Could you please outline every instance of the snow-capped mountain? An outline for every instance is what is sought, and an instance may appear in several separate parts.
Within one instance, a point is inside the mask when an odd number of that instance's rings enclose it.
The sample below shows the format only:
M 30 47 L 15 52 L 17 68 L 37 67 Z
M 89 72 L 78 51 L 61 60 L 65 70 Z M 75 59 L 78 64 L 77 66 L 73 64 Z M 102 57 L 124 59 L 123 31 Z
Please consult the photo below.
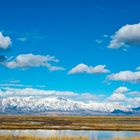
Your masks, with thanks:
M 136 108 L 132 108 L 128 110 L 124 110 L 116 109 L 115 110 L 111 112 L 111 114 L 120 115 L 140 115 L 140 107 L 134 107 Z
M 32 114 L 36 113 L 49 112 L 86 112 L 86 114 L 91 114 L 96 112 L 105 113 L 110 113 L 116 109 L 122 110 L 124 111 L 128 111 L 128 109 L 122 106 L 116 104 L 108 103 L 103 102 L 105 103 L 90 102 L 86 103 L 87 102 L 78 101 L 70 99 L 66 99 L 62 97 L 49 97 L 45 98 L 30 96 L 32 97 L 18 97 L 14 96 L 16 97 L 9 97 L 1 99 L 1 112 L 3 113 L 7 113 L 11 114 L 16 113 Z
M 117 109 L 115 109 L 112 113 L 111 111 L 112 114 L 119 115 L 129 115 L 133 114 L 133 110 L 125 111 Z

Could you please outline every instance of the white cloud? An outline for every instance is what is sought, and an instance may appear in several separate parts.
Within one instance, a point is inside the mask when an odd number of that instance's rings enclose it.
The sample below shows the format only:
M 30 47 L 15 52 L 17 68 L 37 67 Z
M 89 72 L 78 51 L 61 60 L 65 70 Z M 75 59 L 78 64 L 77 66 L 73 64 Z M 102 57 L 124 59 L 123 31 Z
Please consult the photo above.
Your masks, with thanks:
M 118 88 L 113 92 L 116 94 L 122 94 L 128 92 L 130 90 L 126 87 L 122 86 Z
M 74 101 L 77 105 L 77 103 L 80 103 L 80 107 L 86 106 L 85 107 L 88 109 L 92 109 L 98 111 L 102 111 L 109 112 L 114 110 L 115 109 L 129 110 L 129 109 L 133 107 L 140 106 L 140 98 L 138 97 L 132 96 L 134 97 L 128 97 L 128 95 L 134 91 L 130 91 L 127 87 L 120 87 L 115 90 L 114 90 L 113 94 L 108 97 L 106 97 L 102 98 L 102 97 L 95 94 L 89 93 L 78 93 L 67 91 L 46 90 L 42 90 L 33 88 L 7 88 L 0 90 L 0 99 L 15 99 L 16 102 L 18 99 L 18 103 L 22 102 L 23 100 L 27 98 L 30 99 L 35 100 L 38 102 L 46 101 L 47 104 L 47 102 L 57 98 L 60 97 L 59 99 L 65 100 L 69 102 L 67 102 L 71 107 L 71 103 Z M 21 99 L 19 102 L 19 98 Z
M 73 107 L 75 107 L 79 106 L 82 109 L 98 111 L 110 112 L 114 110 L 115 109 L 127 109 L 127 107 L 111 102 L 105 102 L 103 101 L 99 102 L 98 100 L 98 96 L 95 95 L 91 93 L 81 93 L 81 94 L 73 92 L 65 91 L 46 90 L 42 90 L 31 88 L 18 89 L 14 88 L 8 88 L 4 90 L 0 90 L 0 99 L 4 99 L 3 102 L 5 102 L 9 103 L 9 99 L 11 101 L 17 101 L 18 105 L 16 106 L 18 106 L 24 102 L 24 103 L 27 101 L 26 106 L 30 105 L 31 102 L 35 100 L 35 103 L 39 103 L 38 102 L 42 104 L 42 103 L 46 102 L 45 104 L 49 103 L 50 102 L 52 107 L 55 107 L 56 103 L 58 107 L 60 104 L 57 103 L 58 100 L 55 100 L 57 98 L 68 101 L 66 102 L 69 107 L 69 110 L 74 102 L 76 106 Z M 55 105 L 50 101 L 53 101 L 53 99 L 55 101 Z M 28 101 L 25 99 L 32 99 Z M 6 104 L 4 103 L 3 103 L 4 105 Z
M 76 100 L 85 101 L 89 101 L 87 102 L 92 101 L 90 102 L 95 101 L 101 100 L 99 98 L 101 97 L 91 93 L 83 93 L 81 94 L 76 94 L 78 95 L 73 98 Z
M 0 32 L 0 49 L 7 49 L 11 44 L 12 43 L 10 37 L 8 36 L 3 36 L 2 32 Z
M 1 63 L 4 65 L 8 68 L 12 69 L 17 68 L 22 68 L 37 67 L 47 67 L 50 71 L 63 70 L 65 69 L 62 67 L 57 66 L 53 66 L 49 63 L 52 62 L 58 62 L 60 61 L 53 56 L 48 55 L 46 56 L 41 55 L 27 54 L 20 54 L 22 55 L 18 55 L 15 59 L 5 62 Z
M 106 65 L 98 65 L 94 67 L 93 66 L 89 66 L 85 64 L 81 63 L 82 64 L 79 64 L 73 68 L 68 72 L 69 74 L 82 73 L 94 74 L 109 73 L 110 71 L 104 67 L 106 67 Z
M 23 87 L 25 85 L 13 83 L 3 83 L 5 84 L 0 84 L 0 87 Z
M 4 80 L 0 81 L 0 88 L 11 87 L 25 87 L 25 85 L 21 84 L 21 81 L 20 80 L 10 79 L 8 80 Z
M 126 96 L 123 94 L 117 94 L 116 93 L 112 94 L 109 98 L 109 100 L 117 102 L 124 102 L 126 100 Z
M 111 80 L 117 81 L 132 82 L 140 82 L 140 71 L 136 72 L 128 71 L 121 71 L 118 73 L 114 73 L 110 75 L 108 75 L 106 79 Z
M 29 88 L 22 88 L 18 86 L 16 86 L 16 88 L 11 86 L 10 88 L 8 84 L 7 83 L 7 87 L 6 89 L 6 85 L 5 83 L 5 88 L 2 88 L 2 90 L 0 90 L 0 98 L 10 97 L 14 96 L 18 96 L 22 97 L 21 96 L 25 97 L 36 96 L 38 97 L 39 96 L 43 98 L 52 97 L 64 97 L 69 99 L 73 99 L 77 101 L 89 102 L 90 101 L 97 101 L 100 96 L 96 96 L 95 94 L 89 93 L 80 93 L 82 94 L 78 93 L 69 91 L 61 91 L 51 90 L 47 90 L 31 88 L 31 87 Z M 23 86 L 25 87 L 27 85 Z
M 128 94 L 134 96 L 140 96 L 140 92 L 138 91 L 131 91 L 133 92 L 129 92 Z
M 139 66 L 135 69 L 139 71 L 140 70 L 140 66 Z
M 113 49 L 118 48 L 124 47 L 128 45 L 140 45 L 140 23 L 131 25 L 127 24 L 127 25 L 121 27 L 112 37 L 112 40 L 111 40 L 109 45 L 108 48 L 115 48 Z
M 31 88 L 25 88 L 21 89 L 17 88 L 6 88 L 6 89 L 5 91 L 1 91 L 0 95 L 1 97 L 5 96 L 3 97 L 8 96 L 76 96 L 77 94 L 73 92 L 69 92 L 65 91 L 64 92 L 52 90 L 42 90 Z
M 116 101 L 121 102 L 126 100 L 126 96 L 124 94 L 130 90 L 126 87 L 120 87 L 116 89 L 116 91 L 115 89 L 113 93 L 108 99 L 112 101 Z
M 114 102 L 118 104 L 124 106 L 128 106 L 126 107 L 131 108 L 135 107 L 140 106 L 140 92 L 138 91 L 129 91 L 131 90 L 126 87 L 120 87 L 115 90 L 114 91 L 112 95 L 107 98 L 107 102 Z

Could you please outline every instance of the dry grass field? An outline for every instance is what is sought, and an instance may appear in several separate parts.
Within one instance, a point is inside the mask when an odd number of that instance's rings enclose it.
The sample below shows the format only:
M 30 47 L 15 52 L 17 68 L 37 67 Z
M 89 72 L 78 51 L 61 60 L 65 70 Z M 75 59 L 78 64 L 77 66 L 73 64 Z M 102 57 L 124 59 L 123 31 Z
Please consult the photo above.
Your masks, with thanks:
M 140 140 L 140 137 L 132 137 L 130 138 L 115 138 L 112 140 Z
M 140 131 L 140 116 L 97 116 L 82 116 L 84 117 L 78 116 L 80 117 L 64 116 L 55 117 L 47 116 L 0 116 L 0 129 L 54 129 L 58 130 L 56 129 L 62 130 L 60 129 L 81 130 L 119 130 L 136 131 Z
M 70 136 L 56 137 L 49 137 L 45 138 L 32 136 L 18 136 L 6 135 L 2 135 L 4 136 L 0 136 L 0 140 L 90 140 L 86 137 L 79 136 L 75 137 L 77 136 Z
M 6 135 L 2 135 L 1 137 L 0 135 L 0 140 L 91 140 L 87 137 L 81 136 L 70 136 L 56 137 L 48 137 L 44 138 L 42 137 L 28 136 L 18 136 Z M 140 140 L 140 137 L 133 137 L 129 138 L 118 138 L 108 139 L 111 140 Z

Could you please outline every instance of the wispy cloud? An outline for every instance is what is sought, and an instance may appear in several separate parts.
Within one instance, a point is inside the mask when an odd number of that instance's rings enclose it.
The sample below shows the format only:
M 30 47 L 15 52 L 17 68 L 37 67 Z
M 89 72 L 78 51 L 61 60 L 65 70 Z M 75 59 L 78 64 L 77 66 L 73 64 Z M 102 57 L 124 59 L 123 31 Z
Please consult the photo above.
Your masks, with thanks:
M 3 29 L 2 32 L 5 34 L 7 34 L 13 37 L 11 38 L 15 41 L 25 42 L 30 41 L 39 41 L 43 39 L 45 39 L 49 36 L 48 35 L 41 32 L 40 30 L 36 29 L 28 31 L 22 32 L 24 31 L 19 32 L 21 31 L 16 31 Z
M 102 44 L 103 40 L 99 39 L 97 39 L 94 41 L 98 44 Z
M 26 37 L 20 37 L 16 39 L 20 41 L 22 42 L 25 42 L 29 39 Z
M 41 34 L 39 30 L 34 30 L 30 31 L 21 33 L 17 33 L 16 37 L 17 35 L 17 40 L 23 42 L 30 41 L 28 40 L 35 41 L 36 41 L 44 39 L 48 37 L 49 36 L 45 34 Z

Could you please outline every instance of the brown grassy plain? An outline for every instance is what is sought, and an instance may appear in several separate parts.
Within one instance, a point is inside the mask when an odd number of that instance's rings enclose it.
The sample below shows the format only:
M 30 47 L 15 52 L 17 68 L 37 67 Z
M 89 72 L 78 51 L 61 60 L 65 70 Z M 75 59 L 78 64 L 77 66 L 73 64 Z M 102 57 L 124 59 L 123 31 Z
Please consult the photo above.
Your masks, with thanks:
M 84 117 L 78 116 L 60 116 L 56 117 L 46 116 L 0 116 L 0 129 L 56 129 L 63 130 L 61 129 L 80 130 L 119 130 L 136 131 L 140 131 L 140 116 L 82 116 Z
M 29 135 L 25 136 L 20 136 L 6 135 L 0 135 L 0 140 L 91 140 L 87 137 L 81 136 L 70 136 L 56 137 L 55 136 L 51 137 L 45 137 L 47 138 L 32 136 L 27 136 Z M 133 137 L 129 138 L 121 137 L 123 138 L 119 138 L 107 139 L 110 140 L 140 140 L 140 137 Z
M 18 136 L 6 135 L 2 135 L 4 136 L 0 136 L 0 140 L 90 140 L 86 137 L 79 136 L 75 137 L 77 136 L 70 136 L 56 137 L 46 137 L 46 138 L 31 136 Z

